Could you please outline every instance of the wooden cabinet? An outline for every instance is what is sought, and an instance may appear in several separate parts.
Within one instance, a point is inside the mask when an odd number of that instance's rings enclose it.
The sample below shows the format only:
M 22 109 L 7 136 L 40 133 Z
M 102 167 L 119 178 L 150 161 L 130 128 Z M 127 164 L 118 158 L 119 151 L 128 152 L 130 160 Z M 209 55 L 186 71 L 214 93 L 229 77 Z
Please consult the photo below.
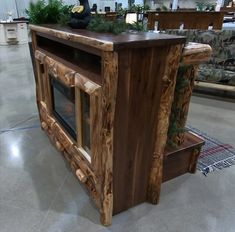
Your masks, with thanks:
M 148 13 L 148 29 L 151 30 L 156 30 L 163 31 L 169 29 L 192 29 L 209 30 L 207 29 L 221 30 L 223 24 L 224 12 L 220 12 L 190 11 L 162 11 L 158 12 L 150 11 Z
M 22 21 L 14 21 L 12 22 L 0 22 L 0 45 L 20 44 L 26 44 L 28 41 L 28 30 L 26 22 Z
M 156 198 L 159 194 L 160 188 L 152 188 L 153 178 L 150 174 L 153 162 L 158 162 L 160 171 L 162 171 L 163 157 L 176 78 L 180 58 L 185 38 L 176 36 L 147 33 L 124 33 L 120 35 L 100 34 L 94 33 L 84 30 L 73 30 L 52 25 L 44 27 L 31 25 L 33 47 L 36 64 L 36 80 L 37 100 L 42 127 L 47 133 L 51 140 L 68 161 L 77 177 L 90 193 L 100 211 L 101 221 L 104 225 L 110 224 L 112 216 L 142 202 L 149 201 L 154 203 Z

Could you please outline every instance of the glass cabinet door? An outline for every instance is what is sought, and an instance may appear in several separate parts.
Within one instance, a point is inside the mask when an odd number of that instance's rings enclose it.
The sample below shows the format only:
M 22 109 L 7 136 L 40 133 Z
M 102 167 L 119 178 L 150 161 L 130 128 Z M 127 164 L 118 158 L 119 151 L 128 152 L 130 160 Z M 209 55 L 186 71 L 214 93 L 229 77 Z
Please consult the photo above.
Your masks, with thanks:
M 81 120 L 82 138 L 82 146 L 86 152 L 90 155 L 91 155 L 90 148 L 90 96 L 86 93 L 84 91 L 80 91 L 81 103 Z

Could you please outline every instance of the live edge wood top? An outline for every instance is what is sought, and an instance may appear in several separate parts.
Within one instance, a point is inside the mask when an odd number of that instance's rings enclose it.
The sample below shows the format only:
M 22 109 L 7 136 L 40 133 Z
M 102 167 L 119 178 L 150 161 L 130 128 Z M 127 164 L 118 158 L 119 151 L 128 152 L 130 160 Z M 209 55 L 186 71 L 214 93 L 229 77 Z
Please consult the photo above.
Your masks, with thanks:
M 127 48 L 144 47 L 148 47 L 161 46 L 171 44 L 180 44 L 185 43 L 185 37 L 172 35 L 160 34 L 149 32 L 125 32 L 118 35 L 107 33 L 97 33 L 82 29 L 72 29 L 69 27 L 62 27 L 59 25 L 53 25 L 30 25 L 30 29 L 34 31 L 52 36 L 69 41 L 76 42 L 96 48 L 105 51 L 114 51 Z

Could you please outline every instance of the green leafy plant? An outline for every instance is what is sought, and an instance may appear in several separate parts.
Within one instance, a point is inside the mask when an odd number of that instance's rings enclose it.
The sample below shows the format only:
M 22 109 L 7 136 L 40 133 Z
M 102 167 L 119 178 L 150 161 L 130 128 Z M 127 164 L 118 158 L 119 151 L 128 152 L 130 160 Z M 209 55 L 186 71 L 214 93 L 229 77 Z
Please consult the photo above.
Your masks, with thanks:
M 197 3 L 196 1 L 197 10 L 200 11 L 204 11 L 204 10 L 206 6 L 207 5 L 203 2 L 199 1 Z
M 128 25 L 123 21 L 117 21 L 119 20 L 114 21 L 110 21 L 101 16 L 97 15 L 93 16 L 88 26 L 88 30 L 90 30 L 96 32 L 106 32 L 111 33 L 118 34 L 126 30 Z
M 182 133 L 186 131 L 188 129 L 184 128 L 180 128 L 179 125 L 179 121 L 183 115 L 182 108 L 180 108 L 176 105 L 173 103 L 171 111 L 171 113 L 168 131 L 168 137 L 167 144 L 170 146 L 177 147 L 178 145 L 173 140 L 174 136 L 180 133 Z M 184 77 L 188 69 L 188 68 L 192 68 L 190 66 L 186 66 L 182 64 L 181 64 L 178 70 L 176 83 L 174 97 L 174 102 L 178 102 L 182 97 L 184 94 L 185 88 L 189 85 L 189 81 Z
M 144 31 L 144 26 L 142 22 L 136 22 L 132 24 L 125 23 L 125 21 L 123 20 L 118 20 L 112 21 L 105 19 L 105 17 L 98 15 L 94 15 L 96 16 L 93 16 L 88 26 L 88 30 L 96 32 L 103 32 L 108 33 L 119 34 L 123 32 L 128 30 L 139 31 Z
M 169 11 L 168 7 L 164 5 L 162 5 L 160 9 L 162 10 L 160 11 Z
M 73 6 L 65 5 L 63 4 L 62 0 L 48 0 L 48 4 L 46 4 L 45 0 L 39 0 L 35 3 L 30 1 L 29 7 L 26 11 L 29 17 L 30 21 L 30 23 L 37 24 L 52 23 L 56 23 L 65 24 L 69 21 L 69 17 L 71 10 Z
M 143 13 L 145 11 L 150 9 L 149 5 L 145 4 L 146 5 L 142 5 L 136 4 L 138 5 L 132 4 L 130 8 L 127 10 L 128 12 L 139 13 Z
M 128 24 L 128 28 L 129 30 L 140 31 L 145 31 L 144 24 L 141 22 L 135 22 L 132 24 Z
M 215 11 L 216 4 L 212 3 L 206 3 L 206 10 L 211 11 Z
M 58 21 L 59 24 L 64 25 L 68 24 L 68 23 L 70 19 L 70 14 L 72 10 L 73 6 L 74 5 L 65 5 L 63 6 L 62 6 L 60 14 Z
M 216 6 L 216 4 L 214 3 L 210 3 L 201 1 L 197 1 L 199 2 L 196 2 L 197 10 L 200 11 L 214 11 Z
M 26 12 L 28 15 L 31 23 L 37 24 L 44 23 L 46 22 L 46 18 L 47 18 L 46 14 L 43 13 L 45 13 L 45 9 L 46 5 L 45 0 L 40 0 L 35 3 L 31 2 L 30 1 L 29 8 L 30 9 L 26 9 Z

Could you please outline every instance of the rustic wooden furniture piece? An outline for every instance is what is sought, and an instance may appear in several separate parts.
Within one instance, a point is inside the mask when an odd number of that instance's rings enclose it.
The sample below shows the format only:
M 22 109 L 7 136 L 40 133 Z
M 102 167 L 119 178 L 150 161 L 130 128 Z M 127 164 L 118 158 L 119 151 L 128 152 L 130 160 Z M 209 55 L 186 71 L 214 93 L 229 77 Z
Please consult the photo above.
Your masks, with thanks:
M 203 29 L 207 30 L 210 26 L 211 29 L 216 29 L 220 30 L 222 27 L 224 15 L 224 12 L 212 12 L 184 11 L 174 11 L 158 12 L 154 12 L 150 11 L 152 12 L 148 12 L 148 30 L 152 30 L 156 29 L 155 26 L 157 22 L 157 30 L 175 29 L 179 29 L 182 24 L 184 29 Z
M 162 155 L 167 137 L 168 120 L 172 103 L 177 71 L 185 37 L 181 37 L 148 33 L 125 33 L 117 36 L 108 34 L 99 34 L 83 30 L 73 30 L 52 25 L 47 27 L 31 25 L 33 47 L 36 60 L 37 82 L 36 80 L 37 100 L 42 128 L 46 131 L 51 140 L 64 155 L 79 179 L 89 191 L 101 213 L 101 220 L 104 225 L 110 224 L 112 215 L 120 212 L 144 201 L 151 201 L 148 185 L 152 159 L 154 154 Z M 67 118 L 63 122 L 60 117 L 69 112 L 74 112 L 75 123 Z M 59 108 L 62 100 L 66 106 L 65 112 Z M 62 92 L 67 98 L 61 97 Z M 57 95 L 61 101 L 56 100 Z
M 87 188 L 100 211 L 101 221 L 104 225 L 109 225 L 113 215 L 140 203 L 146 201 L 158 203 L 162 181 L 168 180 L 188 171 L 194 172 L 198 155 L 203 141 L 196 136 L 189 133 L 185 136 L 184 142 L 177 151 L 165 147 L 167 139 L 167 134 L 176 81 L 176 76 L 185 38 L 153 33 L 126 33 L 116 36 L 108 34 L 99 34 L 83 30 L 72 30 L 68 28 L 61 28 L 55 25 L 39 26 L 31 25 L 33 53 L 35 57 L 37 102 L 40 115 L 41 125 L 48 135 L 52 142 L 63 155 L 82 184 Z M 185 47 L 183 59 L 190 69 L 201 59 L 205 58 L 205 51 L 191 45 L 191 55 Z M 190 98 L 192 82 L 184 95 Z M 186 99 L 178 104 L 188 105 L 190 99 Z M 185 106 L 185 114 L 187 114 L 187 106 Z

